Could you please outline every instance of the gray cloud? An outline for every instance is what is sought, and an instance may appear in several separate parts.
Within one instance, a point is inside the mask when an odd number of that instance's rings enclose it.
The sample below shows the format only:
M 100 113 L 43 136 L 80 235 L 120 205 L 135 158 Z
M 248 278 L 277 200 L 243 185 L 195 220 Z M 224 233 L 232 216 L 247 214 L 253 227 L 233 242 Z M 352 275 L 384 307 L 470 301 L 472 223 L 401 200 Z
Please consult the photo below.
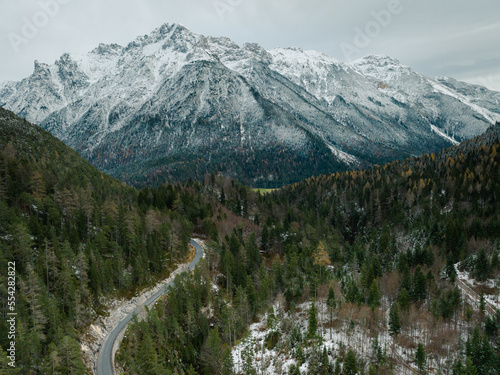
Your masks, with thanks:
M 84 53 L 102 42 L 125 44 L 139 35 L 145 34 L 164 23 L 171 22 L 181 23 L 195 32 L 207 35 L 226 36 L 238 43 L 257 42 L 266 48 L 294 46 L 321 51 L 344 61 L 361 57 L 368 54 L 388 54 L 427 76 L 446 75 L 484 85 L 500 91 L 500 51 L 498 44 L 500 37 L 500 3 L 496 0 L 485 0 L 473 2 L 469 0 L 444 0 L 437 2 L 433 0 L 360 0 L 355 2 L 348 0 L 182 0 L 0 0 L 0 80 L 18 80 L 32 73 L 34 59 L 52 64 L 63 52 Z M 36 35 L 25 36 L 27 22 L 35 24 Z M 359 31 L 369 35 L 359 44 Z M 352 47 L 349 54 L 345 54 L 346 46 Z

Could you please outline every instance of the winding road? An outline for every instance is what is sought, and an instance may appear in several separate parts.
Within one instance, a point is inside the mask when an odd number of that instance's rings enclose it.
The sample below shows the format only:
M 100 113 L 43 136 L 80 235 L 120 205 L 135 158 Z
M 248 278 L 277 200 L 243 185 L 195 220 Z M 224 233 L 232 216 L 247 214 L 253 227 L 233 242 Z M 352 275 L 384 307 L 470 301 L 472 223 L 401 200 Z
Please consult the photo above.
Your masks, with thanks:
M 114 375 L 114 370 L 113 365 L 114 361 L 113 354 L 113 347 L 120 333 L 127 325 L 133 317 L 134 314 L 139 314 L 144 306 L 149 306 L 153 304 L 163 295 L 167 292 L 168 288 L 174 283 L 172 281 L 151 297 L 143 304 L 138 306 L 114 327 L 106 338 L 99 352 L 97 363 L 96 372 L 97 375 Z M 195 240 L 191 239 L 190 243 L 195 247 L 196 254 L 193 260 L 189 265 L 187 269 L 189 271 L 193 270 L 203 256 L 203 250 L 199 243 Z

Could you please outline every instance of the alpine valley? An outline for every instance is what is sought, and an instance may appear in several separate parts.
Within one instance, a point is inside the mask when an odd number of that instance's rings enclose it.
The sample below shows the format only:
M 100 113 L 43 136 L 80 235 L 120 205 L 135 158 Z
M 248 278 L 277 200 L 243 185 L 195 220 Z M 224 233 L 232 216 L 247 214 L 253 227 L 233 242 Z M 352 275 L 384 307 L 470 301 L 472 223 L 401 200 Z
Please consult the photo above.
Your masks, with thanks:
M 65 54 L 51 66 L 36 61 L 33 74 L 19 82 L 7 82 L 0 85 L 0 106 L 10 110 L 49 131 L 101 170 L 129 183 L 140 186 L 190 178 L 201 179 L 207 172 L 216 171 L 255 186 L 274 187 L 324 173 L 361 168 L 436 151 L 481 134 L 500 118 L 500 93 L 449 78 L 428 78 L 389 57 L 369 56 L 348 64 L 318 52 L 296 48 L 265 50 L 255 43 L 239 46 L 227 38 L 217 38 L 198 35 L 178 24 L 165 24 L 148 35 L 140 36 L 126 46 L 102 44 L 87 54 L 80 56 Z

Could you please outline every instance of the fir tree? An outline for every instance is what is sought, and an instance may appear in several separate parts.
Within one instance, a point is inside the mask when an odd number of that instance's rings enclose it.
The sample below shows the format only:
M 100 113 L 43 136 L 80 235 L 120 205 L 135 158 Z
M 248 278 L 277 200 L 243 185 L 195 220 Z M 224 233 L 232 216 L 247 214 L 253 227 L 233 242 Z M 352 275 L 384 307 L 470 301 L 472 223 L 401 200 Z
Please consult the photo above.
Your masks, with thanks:
M 419 301 L 425 300 L 427 296 L 426 278 L 420 266 L 418 266 L 415 271 L 415 273 L 413 281 L 413 296 L 414 300 Z
M 368 304 L 372 310 L 379 306 L 380 302 L 380 293 L 377 281 L 374 279 L 370 287 L 368 298 Z
M 310 308 L 308 312 L 308 324 L 309 322 L 308 329 L 308 334 L 309 338 L 312 338 L 316 335 L 318 326 L 317 314 L 317 310 L 314 299 L 313 301 Z
M 352 349 L 349 349 L 346 355 L 344 363 L 343 373 L 346 375 L 354 375 L 358 374 L 358 368 L 356 355 Z
M 399 314 L 399 306 L 397 302 L 393 302 L 390 309 L 389 316 L 389 330 L 390 332 L 393 337 L 397 337 L 398 335 L 401 331 L 401 324 Z
M 329 289 L 327 300 L 327 305 L 329 313 L 330 319 L 330 339 L 332 338 L 333 320 L 333 313 L 336 306 L 335 292 L 332 286 L 330 286 Z
M 415 362 L 419 371 L 422 375 L 427 373 L 426 369 L 427 357 L 425 348 L 423 344 L 419 343 L 417 347 L 416 353 L 415 356 Z
M 399 293 L 398 298 L 398 303 L 401 310 L 406 311 L 409 309 L 411 301 L 410 294 L 409 294 L 407 289 L 406 288 L 402 288 Z

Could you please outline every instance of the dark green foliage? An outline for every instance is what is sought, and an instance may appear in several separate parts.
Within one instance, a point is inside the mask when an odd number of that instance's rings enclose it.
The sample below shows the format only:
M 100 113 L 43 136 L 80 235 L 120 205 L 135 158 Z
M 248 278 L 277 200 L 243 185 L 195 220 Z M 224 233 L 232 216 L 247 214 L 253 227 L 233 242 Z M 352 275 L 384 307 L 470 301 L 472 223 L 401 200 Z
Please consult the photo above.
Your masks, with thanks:
M 280 337 L 279 332 L 273 331 L 266 336 L 264 343 L 265 347 L 269 350 L 272 350 L 276 345 L 279 340 Z
M 488 258 L 484 249 L 481 249 L 475 260 L 475 262 L 473 270 L 473 274 L 476 279 L 480 281 L 483 281 L 489 278 L 490 274 L 490 271 L 491 267 Z
M 315 336 L 317 332 L 318 325 L 317 310 L 316 306 L 315 301 L 313 301 L 310 308 L 309 307 L 308 316 L 308 336 L 311 338 L 315 337 Z
M 440 316 L 445 320 L 449 320 L 460 307 L 461 303 L 461 294 L 459 289 L 456 287 L 442 293 L 434 307 L 434 314 Z
M 346 355 L 344 362 L 343 370 L 343 374 L 348 375 L 354 375 L 358 374 L 358 369 L 357 358 L 355 353 L 353 350 L 349 349 Z
M 292 364 L 289 369 L 288 375 L 301 375 L 299 368 L 294 364 Z
M 473 370 L 477 371 L 477 375 L 484 375 L 494 373 L 498 373 L 500 370 L 500 354 L 490 342 L 487 336 L 477 327 L 476 327 L 471 337 L 469 337 L 466 343 L 465 354 L 470 363 L 468 367 Z
M 447 257 L 447 262 L 445 270 L 446 275 L 450 280 L 451 282 L 455 282 L 456 277 L 457 275 L 456 271 L 451 254 Z
M 380 305 L 380 293 L 378 285 L 376 280 L 373 280 L 373 281 L 370 287 L 367 303 L 371 308 L 373 310 L 378 306 Z
M 399 313 L 399 306 L 397 302 L 393 302 L 390 309 L 389 316 L 389 330 L 391 334 L 391 335 L 396 337 L 401 331 L 401 325 Z
M 157 277 L 166 276 L 173 263 L 183 259 L 187 251 L 192 227 L 210 215 L 210 206 L 201 199 L 199 193 L 189 192 L 186 188 L 169 186 L 139 192 L 100 172 L 85 161 L 75 152 L 43 130 L 0 108 L 0 262 L 3 269 L 7 269 L 7 262 L 15 261 L 18 281 L 17 315 L 19 336 L 17 340 L 17 364 L 21 373 L 53 373 L 82 374 L 86 371 L 81 360 L 80 345 L 77 339 L 102 309 L 100 302 L 102 296 L 124 295 L 153 282 Z M 160 372 L 150 337 L 146 335 L 141 345 L 142 373 Z M 5 332 L 6 326 L 2 323 L 0 327 L 0 346 L 5 349 L 8 344 Z M 6 290 L 0 288 L 0 309 L 6 310 Z M 6 285 L 3 272 L 0 284 Z M 183 213 L 171 212 L 176 208 Z
M 367 170 L 316 177 L 262 196 L 239 183 L 212 173 L 203 183 L 191 181 L 182 186 L 168 184 L 138 192 L 98 172 L 41 131 L 26 130 L 29 135 L 16 140 L 18 130 L 0 126 L 2 146 L 0 153 L 0 266 L 15 258 L 22 282 L 19 351 L 20 367 L 50 374 L 51 366 L 62 367 L 60 348 L 64 341 L 74 374 L 81 370 L 74 353 L 76 339 L 94 315 L 87 306 L 100 308 L 99 297 L 125 293 L 135 287 L 145 286 L 164 275 L 187 253 L 190 234 L 206 235 L 209 252 L 201 267 L 191 275 L 179 276 L 167 297 L 154 308 L 144 322 L 133 321 L 116 359 L 128 374 L 233 374 L 231 348 L 257 314 L 264 311 L 279 292 L 285 297 L 285 308 L 293 312 L 298 301 L 319 296 L 325 285 L 331 285 L 326 302 L 332 325 L 334 309 L 341 308 L 345 302 L 376 309 L 382 301 L 394 300 L 389 313 L 389 332 L 397 337 L 412 305 L 432 312 L 437 320 L 445 319 L 447 325 L 460 317 L 460 294 L 451 282 L 457 277 L 453 264 L 460 261 L 479 279 L 497 275 L 499 262 L 494 243 L 499 227 L 499 125 L 483 137 L 437 155 L 428 155 Z M 456 370 L 482 374 L 498 372 L 498 318 L 488 317 L 484 297 L 479 330 L 467 342 L 465 356 L 456 362 Z M 329 355 L 318 343 L 318 313 L 314 301 L 309 311 L 309 332 L 305 338 L 297 328 L 290 332 L 291 354 L 300 365 L 307 360 L 313 373 L 340 373 L 340 360 L 330 364 Z M 344 374 L 387 372 L 391 364 L 377 342 L 370 367 L 358 362 L 354 351 L 342 352 Z M 276 318 L 269 314 L 266 348 L 281 347 L 283 338 Z M 246 345 L 240 367 L 246 373 L 255 374 L 255 347 Z M 315 264 L 315 252 L 321 243 L 333 266 Z M 419 344 L 417 362 L 425 367 L 425 348 Z M 170 172 L 162 171 L 156 176 L 146 177 L 157 182 Z M 439 278 L 438 267 L 444 270 L 448 280 Z M 336 297 L 333 287 L 339 285 L 341 293 Z M 486 249 L 476 253 L 476 242 Z M 350 330 L 360 322 L 353 317 Z M 7 327 L 0 320 L 0 334 Z M 46 142 L 40 146 L 33 138 Z M 390 296 L 380 295 L 388 289 Z M 62 368 L 54 372 L 69 373 Z
M 406 288 L 402 288 L 399 293 L 398 296 L 398 302 L 399 306 L 403 311 L 407 311 L 410 306 L 411 300 L 410 294 L 408 292 Z
M 413 279 L 412 296 L 415 301 L 422 301 L 426 299 L 427 297 L 427 293 L 426 278 L 420 266 L 419 265 L 416 269 Z
M 422 374 L 426 374 L 427 372 L 427 367 L 426 362 L 427 364 L 427 356 L 425 348 L 423 344 L 419 342 L 415 355 L 415 362 L 420 373 Z

